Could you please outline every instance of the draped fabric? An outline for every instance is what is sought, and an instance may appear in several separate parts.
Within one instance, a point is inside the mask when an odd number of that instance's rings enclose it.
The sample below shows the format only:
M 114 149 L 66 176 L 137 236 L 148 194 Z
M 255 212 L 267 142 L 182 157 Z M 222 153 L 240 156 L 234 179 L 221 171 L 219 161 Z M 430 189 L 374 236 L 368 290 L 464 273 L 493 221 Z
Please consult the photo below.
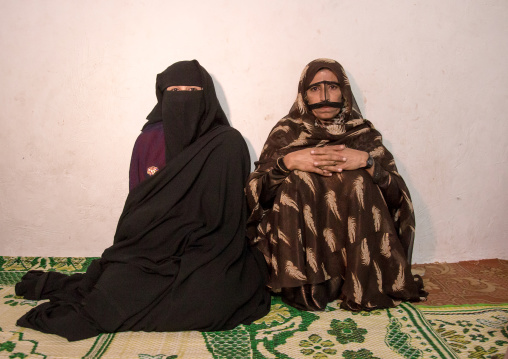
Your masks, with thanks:
M 28 272 L 16 286 L 16 293 L 28 299 L 50 299 L 31 310 L 18 320 L 18 325 L 65 337 L 69 340 L 78 340 L 94 336 L 102 332 L 137 331 L 169 331 L 192 330 L 210 331 L 231 329 L 242 323 L 249 323 L 267 314 L 270 305 L 269 294 L 265 286 L 267 274 L 266 265 L 261 254 L 249 246 L 245 234 L 247 206 L 243 189 L 250 169 L 249 153 L 244 140 L 240 133 L 226 124 L 224 114 L 217 100 L 210 75 L 194 60 L 185 64 L 195 68 L 201 76 L 203 91 L 177 94 L 179 102 L 202 102 L 201 117 L 191 116 L 185 119 L 199 122 L 189 126 L 196 131 L 188 142 L 178 142 L 166 156 L 166 165 L 151 177 L 138 184 L 129 194 L 118 223 L 113 245 L 105 250 L 100 259 L 94 261 L 85 274 L 66 276 L 60 273 Z M 163 92 L 158 106 L 162 112 L 169 94 Z M 169 129 L 173 120 L 182 122 L 180 118 L 166 119 L 162 113 L 161 121 L 166 121 Z
M 323 309 L 326 303 L 339 297 L 343 309 L 355 310 L 391 307 L 404 300 L 417 301 L 426 294 L 422 289 L 421 278 L 413 278 L 407 258 L 408 249 L 415 231 L 415 218 L 409 191 L 398 171 L 393 157 L 383 144 L 381 135 L 370 122 L 362 118 L 351 90 L 348 79 L 342 66 L 333 60 L 319 59 L 308 64 L 301 76 L 297 98 L 288 115 L 278 122 L 270 132 L 254 171 L 249 177 L 246 192 L 249 204 L 248 236 L 263 254 L 270 268 L 269 286 L 276 292 L 282 291 L 283 300 L 301 309 Z M 291 152 L 311 147 L 320 147 L 338 144 L 367 152 L 374 158 L 374 177 L 363 169 L 344 171 L 329 177 L 302 171 L 283 171 L 276 160 Z M 307 108 L 305 90 L 316 73 L 323 68 L 328 68 L 337 76 L 343 96 L 344 105 L 336 119 L 322 125 Z

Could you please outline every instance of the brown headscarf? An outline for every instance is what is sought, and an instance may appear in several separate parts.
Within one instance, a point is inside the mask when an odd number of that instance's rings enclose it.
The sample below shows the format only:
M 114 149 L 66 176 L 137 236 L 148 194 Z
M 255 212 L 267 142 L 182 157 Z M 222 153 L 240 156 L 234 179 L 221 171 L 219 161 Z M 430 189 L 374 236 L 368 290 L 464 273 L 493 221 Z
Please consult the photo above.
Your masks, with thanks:
M 334 60 L 321 58 L 313 61 L 307 65 L 303 71 L 299 82 L 297 99 L 293 105 L 288 116 L 295 117 L 303 116 L 304 117 L 315 118 L 309 110 L 307 105 L 306 92 L 312 80 L 317 73 L 319 71 L 324 68 L 328 69 L 334 73 L 337 77 L 342 94 L 344 103 L 344 105 L 339 115 L 341 119 L 346 121 L 353 118 L 361 118 L 362 116 L 351 90 L 350 84 L 346 74 L 342 66 Z

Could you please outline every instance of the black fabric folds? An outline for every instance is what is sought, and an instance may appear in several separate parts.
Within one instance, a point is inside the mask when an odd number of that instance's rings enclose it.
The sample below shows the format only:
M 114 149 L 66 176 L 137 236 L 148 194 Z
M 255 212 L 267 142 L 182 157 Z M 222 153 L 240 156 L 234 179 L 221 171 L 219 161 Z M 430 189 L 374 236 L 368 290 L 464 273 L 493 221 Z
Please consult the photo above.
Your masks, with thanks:
M 248 245 L 245 237 L 246 217 L 246 202 L 243 190 L 250 168 L 249 151 L 241 134 L 229 126 L 216 97 L 210 76 L 196 61 L 190 62 L 203 78 L 203 91 L 170 94 L 164 93 L 157 105 L 161 104 L 161 119 L 167 115 L 183 127 L 169 127 L 185 133 L 184 140 L 174 147 L 165 167 L 153 176 L 142 182 L 129 193 L 117 227 L 113 245 L 105 250 L 101 258 L 93 262 L 86 273 L 67 276 L 57 273 L 29 272 L 16 287 L 17 294 L 32 299 L 51 299 L 34 308 L 18 320 L 18 325 L 65 337 L 69 340 L 80 340 L 105 332 L 133 331 L 228 330 L 242 323 L 249 323 L 263 316 L 269 311 L 270 299 L 265 286 L 267 275 L 266 265 L 260 253 Z M 189 127 L 185 127 L 178 114 L 188 121 Z M 174 104 L 183 100 L 182 108 Z

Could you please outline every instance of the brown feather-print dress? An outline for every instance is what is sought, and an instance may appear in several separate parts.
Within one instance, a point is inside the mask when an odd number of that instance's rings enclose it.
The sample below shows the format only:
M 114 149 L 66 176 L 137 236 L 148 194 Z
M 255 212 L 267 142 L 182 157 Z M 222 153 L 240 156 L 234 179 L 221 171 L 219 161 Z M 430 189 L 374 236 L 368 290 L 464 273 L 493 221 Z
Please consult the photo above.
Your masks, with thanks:
M 248 225 L 248 236 L 264 255 L 270 269 L 269 286 L 275 291 L 281 290 L 283 298 L 293 305 L 295 292 L 311 298 L 296 303 L 302 309 L 324 309 L 325 304 L 339 297 L 343 309 L 356 310 L 392 307 L 405 300 L 416 301 L 427 294 L 423 291 L 420 278 L 416 281 L 411 272 L 407 257 L 407 250 L 415 228 L 414 214 L 409 192 L 395 165 L 392 154 L 383 146 L 381 136 L 367 120 L 362 119 L 349 87 L 346 75 L 338 63 L 325 62 L 321 59 L 310 63 L 300 82 L 299 96 L 289 115 L 277 123 L 269 135 L 255 170 L 249 177 L 246 192 L 251 212 Z M 364 169 L 345 171 L 329 177 L 297 170 L 285 171 L 277 165 L 277 159 L 291 152 L 310 147 L 318 147 L 345 143 L 347 147 L 369 152 L 375 161 L 373 177 Z M 321 125 L 298 101 L 303 98 L 306 76 L 313 78 L 312 69 L 328 67 L 338 75 L 345 104 L 338 119 L 327 125 Z

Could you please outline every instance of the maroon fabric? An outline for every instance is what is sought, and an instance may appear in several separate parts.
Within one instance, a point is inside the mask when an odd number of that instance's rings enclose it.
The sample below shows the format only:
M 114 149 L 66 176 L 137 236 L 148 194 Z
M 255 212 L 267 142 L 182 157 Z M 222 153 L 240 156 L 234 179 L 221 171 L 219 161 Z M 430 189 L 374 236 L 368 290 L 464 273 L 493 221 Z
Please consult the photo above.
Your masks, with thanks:
M 132 154 L 129 175 L 129 190 L 133 189 L 141 182 L 154 174 L 150 169 L 156 168 L 160 170 L 166 165 L 165 152 L 165 142 L 163 126 L 162 122 L 148 125 L 138 137 L 135 143 Z

